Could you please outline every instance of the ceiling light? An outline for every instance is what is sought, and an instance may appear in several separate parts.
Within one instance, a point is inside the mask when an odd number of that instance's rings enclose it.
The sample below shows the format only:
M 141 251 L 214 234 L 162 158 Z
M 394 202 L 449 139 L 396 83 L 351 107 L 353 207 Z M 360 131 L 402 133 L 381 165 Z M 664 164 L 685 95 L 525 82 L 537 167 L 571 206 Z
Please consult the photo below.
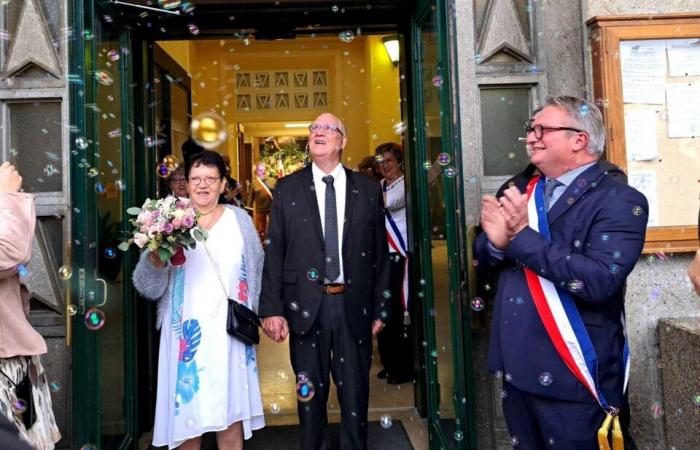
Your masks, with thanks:
M 399 35 L 392 35 L 383 37 L 382 41 L 389 58 L 394 66 L 398 66 L 400 57 Z

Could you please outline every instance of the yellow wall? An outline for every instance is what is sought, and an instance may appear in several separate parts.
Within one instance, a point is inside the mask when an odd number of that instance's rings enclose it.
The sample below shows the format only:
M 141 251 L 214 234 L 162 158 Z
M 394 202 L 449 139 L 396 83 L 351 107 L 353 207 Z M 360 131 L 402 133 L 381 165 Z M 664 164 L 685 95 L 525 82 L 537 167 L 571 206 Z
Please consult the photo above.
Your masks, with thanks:
M 190 54 L 192 45 L 192 41 L 158 41 L 157 44 L 171 56 L 188 74 L 190 70 Z
M 235 74 L 239 71 L 313 69 L 326 69 L 328 74 L 329 111 L 340 117 L 346 125 L 349 143 L 343 154 L 343 162 L 352 168 L 365 156 L 371 154 L 378 144 L 391 140 L 400 142 L 400 137 L 394 133 L 393 124 L 400 121 L 399 80 L 398 69 L 393 67 L 383 47 L 380 36 L 359 36 L 349 43 L 341 42 L 337 37 L 320 37 L 278 41 L 255 41 L 246 47 L 240 40 L 192 40 L 189 51 L 184 50 L 187 46 L 177 42 L 163 46 L 177 61 L 188 61 L 192 82 L 193 116 L 209 110 L 220 114 L 229 125 L 229 140 L 219 151 L 230 154 L 232 162 L 237 160 L 235 123 L 311 121 L 324 110 L 313 109 L 257 112 L 236 111 L 236 97 Z

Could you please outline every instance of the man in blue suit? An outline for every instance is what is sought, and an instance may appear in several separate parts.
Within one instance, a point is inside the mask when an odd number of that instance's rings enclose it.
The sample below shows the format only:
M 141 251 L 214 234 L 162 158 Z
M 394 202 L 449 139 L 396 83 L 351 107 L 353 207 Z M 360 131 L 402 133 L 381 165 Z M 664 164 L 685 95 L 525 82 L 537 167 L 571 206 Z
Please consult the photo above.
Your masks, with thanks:
M 527 150 L 535 170 L 527 171 L 510 181 L 499 197 L 485 196 L 482 200 L 481 225 L 484 232 L 475 240 L 474 249 L 480 270 L 500 272 L 496 296 L 488 362 L 490 370 L 503 378 L 503 408 L 513 445 L 519 449 L 545 449 L 598 450 L 596 433 L 608 413 L 614 415 L 626 408 L 626 381 L 629 363 L 624 328 L 624 290 L 626 278 L 636 264 L 643 247 L 649 207 L 643 195 L 620 181 L 619 173 L 609 173 L 610 164 L 599 161 L 604 149 L 605 133 L 600 112 L 595 105 L 575 97 L 551 97 L 525 125 Z

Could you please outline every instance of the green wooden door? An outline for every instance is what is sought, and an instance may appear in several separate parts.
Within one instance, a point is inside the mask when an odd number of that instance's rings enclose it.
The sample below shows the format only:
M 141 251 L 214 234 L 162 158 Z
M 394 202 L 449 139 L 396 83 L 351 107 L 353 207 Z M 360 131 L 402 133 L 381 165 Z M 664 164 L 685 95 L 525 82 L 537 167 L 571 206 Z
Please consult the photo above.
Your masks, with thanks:
M 421 1 L 412 24 L 411 37 L 413 96 L 413 111 L 415 147 L 412 157 L 413 170 L 411 180 L 414 202 L 413 218 L 418 267 L 414 267 L 413 274 L 418 276 L 417 291 L 414 297 L 422 309 L 423 317 L 422 367 L 425 386 L 430 445 L 430 449 L 459 449 L 476 448 L 473 414 L 473 400 L 471 374 L 471 347 L 469 337 L 469 311 L 464 305 L 467 298 L 465 278 L 462 210 L 460 142 L 456 133 L 452 108 L 451 73 L 445 4 L 443 0 Z
M 117 247 L 128 225 L 125 210 L 135 202 L 133 163 L 134 151 L 133 107 L 130 103 L 132 98 L 130 37 L 95 0 L 76 0 L 72 4 L 71 17 L 73 26 L 70 59 L 71 103 L 71 185 L 73 205 L 73 274 L 71 278 L 74 317 L 72 323 L 73 367 L 73 400 L 74 448 L 95 449 L 135 448 L 135 406 L 133 303 L 130 275 L 134 264 L 132 255 L 120 252 Z

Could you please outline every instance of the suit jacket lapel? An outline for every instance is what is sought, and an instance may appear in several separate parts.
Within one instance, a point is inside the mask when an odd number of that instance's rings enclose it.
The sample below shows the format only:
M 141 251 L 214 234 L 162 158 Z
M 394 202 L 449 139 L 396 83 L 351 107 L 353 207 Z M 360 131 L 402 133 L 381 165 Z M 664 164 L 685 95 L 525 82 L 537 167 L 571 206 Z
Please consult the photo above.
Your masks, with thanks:
M 311 214 L 311 218 L 318 235 L 322 242 L 324 241 L 322 223 L 321 225 L 320 215 L 311 166 L 311 164 L 304 169 L 303 176 L 303 188 L 308 205 L 307 205 Z
M 346 175 L 346 195 L 344 219 L 343 230 L 343 238 L 342 243 L 344 244 L 349 228 L 350 219 L 352 214 L 356 198 L 357 198 L 359 191 L 355 182 L 354 174 L 351 170 L 344 168 Z
M 551 208 L 548 213 L 548 220 L 550 225 L 560 217 L 572 206 L 590 189 L 594 187 L 599 178 L 604 175 L 600 168 L 600 164 L 596 163 L 581 174 L 569 185 L 565 191 Z

